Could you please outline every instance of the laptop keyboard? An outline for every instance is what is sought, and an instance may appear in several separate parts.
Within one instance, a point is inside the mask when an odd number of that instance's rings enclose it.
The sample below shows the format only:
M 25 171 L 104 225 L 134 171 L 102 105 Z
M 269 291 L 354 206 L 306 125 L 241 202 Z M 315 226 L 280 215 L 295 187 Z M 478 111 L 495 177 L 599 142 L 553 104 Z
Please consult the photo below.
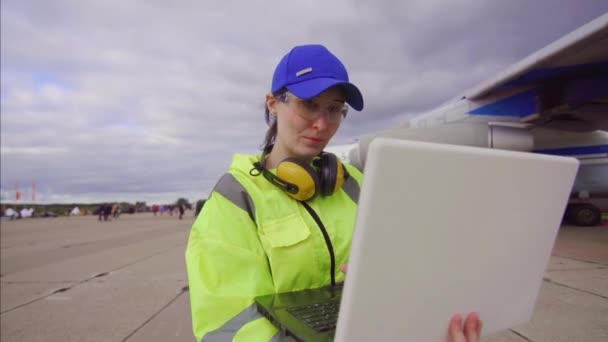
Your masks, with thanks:
M 330 332 L 335 330 L 337 322 L 340 303 L 337 299 L 336 301 L 331 301 L 289 308 L 287 310 L 288 312 L 314 330 L 318 332 Z

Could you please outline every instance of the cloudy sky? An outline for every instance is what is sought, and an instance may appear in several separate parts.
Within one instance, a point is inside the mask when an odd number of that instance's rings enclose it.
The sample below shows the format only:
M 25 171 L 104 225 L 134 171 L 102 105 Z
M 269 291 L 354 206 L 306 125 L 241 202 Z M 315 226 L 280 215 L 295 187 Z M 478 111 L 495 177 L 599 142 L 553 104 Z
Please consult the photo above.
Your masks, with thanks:
M 23 195 L 20 202 L 31 202 L 31 183 L 37 183 L 36 203 L 122 201 L 173 202 L 181 196 L 193 201 L 204 197 L 227 168 L 234 152 L 258 153 L 266 128 L 263 118 L 263 102 L 277 61 L 295 45 L 310 43 L 323 43 L 346 64 L 352 81 L 363 91 L 366 106 L 363 112 L 351 112 L 333 140 L 334 144 L 352 143 L 359 135 L 404 122 L 454 97 L 556 39 L 608 11 L 607 0 L 517 0 L 503 1 L 469 0 L 452 1 L 422 0 L 363 1 L 351 0 L 261 1 L 61 0 L 1 0 L 1 200 L 14 201 L 16 184 Z

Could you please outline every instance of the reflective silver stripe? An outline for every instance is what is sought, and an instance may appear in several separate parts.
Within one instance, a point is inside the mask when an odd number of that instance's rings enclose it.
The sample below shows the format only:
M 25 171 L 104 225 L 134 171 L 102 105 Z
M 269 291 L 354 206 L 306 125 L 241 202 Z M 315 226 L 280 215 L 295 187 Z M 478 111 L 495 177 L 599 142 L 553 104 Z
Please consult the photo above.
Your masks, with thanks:
M 215 186 L 212 192 L 218 192 L 234 204 L 243 210 L 247 211 L 252 220 L 255 222 L 255 208 L 251 198 L 245 189 L 236 179 L 231 173 L 225 173 Z
M 344 182 L 342 186 L 342 188 L 347 194 L 351 199 L 354 202 L 358 204 L 359 193 L 360 191 L 359 185 L 356 180 L 352 177 L 348 177 Z
M 252 304 L 244 310 L 217 329 L 203 336 L 200 342 L 228 342 L 232 341 L 237 331 L 245 325 L 250 322 L 263 317 L 257 310 L 255 304 Z

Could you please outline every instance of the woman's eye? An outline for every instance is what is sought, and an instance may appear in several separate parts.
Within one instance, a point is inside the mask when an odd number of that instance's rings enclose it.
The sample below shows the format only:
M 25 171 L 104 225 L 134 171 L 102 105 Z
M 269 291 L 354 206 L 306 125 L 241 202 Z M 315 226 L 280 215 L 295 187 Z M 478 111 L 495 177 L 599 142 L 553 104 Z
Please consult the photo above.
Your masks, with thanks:
M 334 114 L 341 113 L 341 107 L 343 107 L 336 104 L 332 105 L 331 105 L 327 107 L 328 112 Z
M 318 109 L 318 105 L 314 102 L 310 100 L 304 100 L 303 103 L 306 109 L 310 111 L 317 111 Z

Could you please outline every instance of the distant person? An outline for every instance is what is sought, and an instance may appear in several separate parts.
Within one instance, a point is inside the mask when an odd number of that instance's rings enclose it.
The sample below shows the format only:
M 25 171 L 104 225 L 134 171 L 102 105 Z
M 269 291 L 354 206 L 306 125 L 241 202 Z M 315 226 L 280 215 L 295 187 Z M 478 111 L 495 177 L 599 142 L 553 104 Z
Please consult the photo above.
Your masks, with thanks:
M 157 214 L 159 210 L 159 206 L 157 204 L 153 204 L 152 207 L 152 211 L 154 216 L 157 216 Z
M 112 206 L 111 215 L 112 217 L 117 218 L 120 216 L 121 210 L 120 205 L 117 203 L 116 203 Z
M 186 259 L 193 329 L 197 341 L 282 341 L 280 333 L 272 323 L 256 311 L 254 297 L 261 295 L 322 287 L 343 281 L 346 275 L 339 269 L 347 263 L 357 210 L 358 195 L 362 174 L 353 166 L 341 163 L 336 156 L 323 151 L 347 115 L 348 105 L 358 111 L 363 109 L 363 98 L 358 88 L 349 81 L 347 71 L 341 61 L 322 45 L 296 46 L 280 61 L 275 70 L 270 91 L 265 97 L 265 119 L 269 125 L 261 155 L 235 154 L 227 173 L 221 178 L 192 226 L 186 252 Z M 460 323 L 461 317 L 456 315 L 446 324 L 452 341 L 478 341 L 480 323 L 476 314 L 467 316 L 464 332 Z
M 183 216 L 185 211 L 184 206 L 183 204 L 179 204 L 178 206 L 179 214 L 179 220 L 182 220 Z
M 109 204 L 105 204 L 104 206 L 103 215 L 104 221 L 108 221 L 112 211 L 112 206 Z
M 101 221 L 102 221 L 105 210 L 105 204 L 101 203 L 98 209 L 98 220 Z

